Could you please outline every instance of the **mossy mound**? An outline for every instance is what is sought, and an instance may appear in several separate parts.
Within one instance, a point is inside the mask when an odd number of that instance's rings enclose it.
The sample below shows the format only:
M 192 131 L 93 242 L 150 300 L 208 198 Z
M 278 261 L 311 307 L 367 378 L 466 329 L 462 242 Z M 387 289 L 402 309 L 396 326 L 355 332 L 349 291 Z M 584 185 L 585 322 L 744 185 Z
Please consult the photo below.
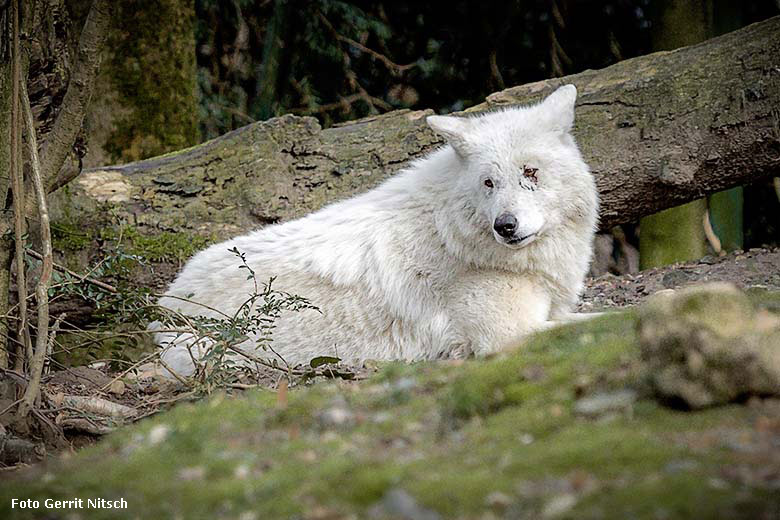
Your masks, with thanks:
M 692 409 L 727 403 L 745 395 L 780 395 L 780 317 L 766 309 L 758 309 L 748 296 L 730 283 L 713 283 L 688 288 L 667 295 L 659 294 L 651 298 L 641 309 L 639 330 L 642 358 L 646 361 L 653 385 L 657 393 L 669 399 L 679 399 Z
M 522 350 L 490 359 L 451 363 L 386 364 L 367 382 L 324 382 L 290 392 L 284 400 L 273 391 L 252 391 L 237 397 L 218 395 L 197 404 L 183 405 L 125 430 L 76 455 L 19 476 L 0 485 L 0 518 L 257 518 L 742 518 L 769 517 L 780 512 L 780 460 L 776 447 L 780 437 L 780 400 L 766 398 L 689 412 L 665 407 L 652 398 L 638 349 L 636 314 L 628 311 L 552 330 L 533 337 Z M 68 499 L 126 499 L 128 509 L 10 510 L 11 498 Z

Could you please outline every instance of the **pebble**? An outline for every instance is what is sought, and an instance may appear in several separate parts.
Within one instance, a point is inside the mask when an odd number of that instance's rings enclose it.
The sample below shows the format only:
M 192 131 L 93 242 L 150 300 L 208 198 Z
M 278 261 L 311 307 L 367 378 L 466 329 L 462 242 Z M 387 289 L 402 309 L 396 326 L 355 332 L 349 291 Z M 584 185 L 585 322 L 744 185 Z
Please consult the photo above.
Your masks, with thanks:
M 505 509 L 511 505 L 514 501 L 511 496 L 499 491 L 495 491 L 487 495 L 485 499 L 485 504 L 489 507 L 496 509 Z
M 568 493 L 559 495 L 549 500 L 542 509 L 542 516 L 545 518 L 549 518 L 561 515 L 572 509 L 577 504 L 577 497 L 573 494 Z
M 637 399 L 636 391 L 630 390 L 621 390 L 616 392 L 604 393 L 598 393 L 590 396 L 584 397 L 575 402 L 574 407 L 575 414 L 591 418 L 598 417 L 609 413 L 620 412 L 631 413 L 633 405 Z
M 384 518 L 388 517 L 397 518 L 405 520 L 440 520 L 441 516 L 435 511 L 422 507 L 415 498 L 402 488 L 394 488 L 387 491 L 377 505 L 373 506 L 369 512 L 369 517 L 374 518 Z
M 159 444 L 165 440 L 168 436 L 171 430 L 171 429 L 168 425 L 162 424 L 153 427 L 150 431 L 148 435 L 148 440 L 150 445 L 155 445 Z

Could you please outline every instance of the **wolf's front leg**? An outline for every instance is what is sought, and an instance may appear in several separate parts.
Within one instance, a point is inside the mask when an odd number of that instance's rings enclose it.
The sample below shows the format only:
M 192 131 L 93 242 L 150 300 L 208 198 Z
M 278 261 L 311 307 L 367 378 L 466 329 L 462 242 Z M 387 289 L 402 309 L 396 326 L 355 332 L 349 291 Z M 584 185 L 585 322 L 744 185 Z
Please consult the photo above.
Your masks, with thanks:
M 563 312 L 551 316 L 551 321 L 557 324 L 560 324 L 585 321 L 603 316 L 607 314 L 606 312 L 577 313 L 572 312 Z
M 608 314 L 605 312 L 591 312 L 587 313 L 583 312 L 571 312 L 572 305 L 557 303 L 552 306 L 549 320 L 556 325 L 590 320 Z
M 467 340 L 476 356 L 482 356 L 519 346 L 530 333 L 545 328 L 550 312 L 551 298 L 542 285 L 529 278 L 510 273 L 497 272 L 493 273 L 478 273 L 468 276 L 462 276 L 450 294 L 450 308 L 452 321 Z

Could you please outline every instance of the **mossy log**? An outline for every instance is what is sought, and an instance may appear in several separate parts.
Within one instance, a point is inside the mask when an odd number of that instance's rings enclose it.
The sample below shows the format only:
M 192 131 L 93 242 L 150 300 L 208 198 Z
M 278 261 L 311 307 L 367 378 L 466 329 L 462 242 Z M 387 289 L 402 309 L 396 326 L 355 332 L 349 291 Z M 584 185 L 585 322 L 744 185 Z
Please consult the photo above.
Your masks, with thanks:
M 488 97 L 486 102 L 467 111 L 476 112 L 506 105 L 537 101 L 561 84 L 574 83 L 579 90 L 575 134 L 596 177 L 602 200 L 601 224 L 604 229 L 734 186 L 780 172 L 780 16 L 700 44 L 628 60 L 603 69 L 511 88 Z M 334 201 L 368 189 L 442 142 L 425 126 L 424 117 L 431 112 L 402 110 L 322 130 L 315 119 L 288 115 L 247 126 L 201 145 L 141 162 L 87 170 L 75 182 L 55 194 L 54 215 L 64 228 L 86 229 L 104 217 L 106 209 L 145 236 L 169 233 L 219 239 L 273 222 L 294 218 Z

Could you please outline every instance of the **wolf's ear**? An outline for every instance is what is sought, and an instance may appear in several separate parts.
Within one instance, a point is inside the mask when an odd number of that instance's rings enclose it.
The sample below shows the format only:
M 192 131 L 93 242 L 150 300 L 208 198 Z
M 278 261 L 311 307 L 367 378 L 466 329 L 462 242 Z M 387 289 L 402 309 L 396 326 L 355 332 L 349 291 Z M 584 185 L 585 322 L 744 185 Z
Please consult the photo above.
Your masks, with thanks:
M 575 85 L 569 84 L 560 87 L 545 99 L 542 104 L 549 119 L 552 129 L 566 133 L 571 131 L 574 120 L 574 109 L 577 95 L 577 91 Z
M 429 127 L 437 134 L 445 138 L 460 156 L 464 157 L 468 155 L 471 148 L 467 138 L 471 124 L 470 119 L 450 116 L 443 116 L 434 115 L 426 117 L 426 121 Z

